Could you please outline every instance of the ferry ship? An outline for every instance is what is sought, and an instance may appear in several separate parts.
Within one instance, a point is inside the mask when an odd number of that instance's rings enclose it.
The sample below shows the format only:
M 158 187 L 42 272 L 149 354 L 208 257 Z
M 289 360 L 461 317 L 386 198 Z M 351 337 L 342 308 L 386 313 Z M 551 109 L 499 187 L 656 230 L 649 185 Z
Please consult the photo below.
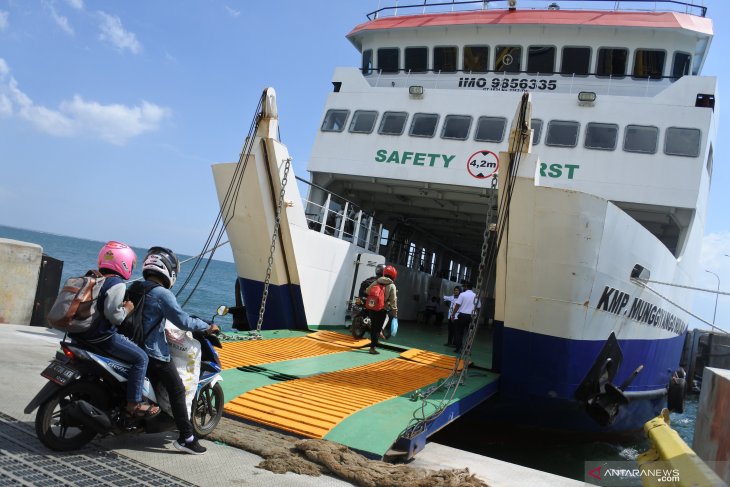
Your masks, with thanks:
M 239 276 L 238 282 L 252 328 L 262 331 L 344 330 L 360 282 L 384 262 L 397 267 L 399 335 L 387 343 L 454 357 L 437 326 L 421 323 L 429 297 L 449 295 L 457 283 L 478 283 L 479 305 L 454 372 L 466 363 L 483 374 L 461 375 L 455 387 L 487 374 L 490 378 L 421 421 L 419 445 L 407 444 L 411 454 L 423 445 L 424 438 L 474 407 L 484 408 L 484 420 L 602 437 L 633 433 L 665 406 L 690 321 L 691 296 L 678 286 L 694 284 L 705 221 L 717 128 L 717 79 L 700 74 L 714 33 L 705 7 L 681 1 L 625 2 L 581 2 L 590 9 L 569 8 L 573 2 L 428 2 L 379 8 L 346 35 L 360 55 L 360 66 L 336 68 L 308 165 L 309 178 L 296 177 L 287 148 L 279 139 L 275 91 L 266 89 L 238 162 L 212 166 L 223 217 Z M 272 419 L 279 407 L 275 400 L 266 406 L 227 404 L 229 414 L 297 432 L 298 418 Z M 295 398 L 290 412 L 306 407 Z

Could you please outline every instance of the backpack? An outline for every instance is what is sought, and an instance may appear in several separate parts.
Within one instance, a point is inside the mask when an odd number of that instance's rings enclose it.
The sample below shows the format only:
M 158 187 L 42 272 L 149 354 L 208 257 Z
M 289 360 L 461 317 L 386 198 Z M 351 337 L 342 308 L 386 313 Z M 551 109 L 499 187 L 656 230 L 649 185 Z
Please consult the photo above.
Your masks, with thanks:
M 143 324 L 143 310 L 146 296 L 148 292 L 160 284 L 149 281 L 135 281 L 128 287 L 125 299 L 133 302 L 134 308 L 132 312 L 126 316 L 122 323 L 117 327 L 118 332 L 130 339 L 134 343 L 142 349 L 146 339 L 156 327 L 152 327 L 145 335 Z
M 377 283 L 372 285 L 365 301 L 365 308 L 372 311 L 378 311 L 382 310 L 385 306 L 385 291 L 384 293 L 385 286 L 381 284 Z
M 360 297 L 363 302 L 366 300 L 367 296 L 366 289 L 378 278 L 375 276 L 371 276 L 373 277 L 369 277 L 362 281 L 359 290 L 358 297 Z
M 91 270 L 81 277 L 72 277 L 66 280 L 57 297 L 47 315 L 47 321 L 51 327 L 69 333 L 81 333 L 90 330 L 94 324 L 98 314 L 96 308 L 97 299 L 104 284 L 106 277 L 96 270 Z

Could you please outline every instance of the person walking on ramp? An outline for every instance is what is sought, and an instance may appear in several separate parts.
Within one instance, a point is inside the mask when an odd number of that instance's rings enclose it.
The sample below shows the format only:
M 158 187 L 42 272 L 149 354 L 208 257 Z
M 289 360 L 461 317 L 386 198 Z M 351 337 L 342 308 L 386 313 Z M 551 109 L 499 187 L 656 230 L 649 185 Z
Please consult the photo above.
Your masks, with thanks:
M 367 297 L 364 305 L 369 312 L 371 320 L 371 341 L 369 354 L 379 354 L 376 348 L 381 331 L 388 315 L 391 315 L 391 327 L 397 327 L 397 290 L 394 282 L 397 276 L 397 270 L 392 266 L 388 265 L 383 270 L 383 276 L 378 278 L 366 288 Z

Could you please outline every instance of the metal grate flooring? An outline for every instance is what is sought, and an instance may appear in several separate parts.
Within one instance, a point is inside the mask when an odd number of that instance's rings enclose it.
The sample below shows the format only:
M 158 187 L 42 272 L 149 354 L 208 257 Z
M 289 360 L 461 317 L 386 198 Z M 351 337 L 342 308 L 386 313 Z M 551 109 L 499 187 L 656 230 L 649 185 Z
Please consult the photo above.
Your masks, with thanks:
M 37 438 L 32 427 L 0 412 L 0 487 L 21 486 L 111 486 L 190 486 L 194 485 L 136 461 L 109 451 L 93 443 L 87 448 L 71 453 L 61 453 L 53 452 L 44 447 Z

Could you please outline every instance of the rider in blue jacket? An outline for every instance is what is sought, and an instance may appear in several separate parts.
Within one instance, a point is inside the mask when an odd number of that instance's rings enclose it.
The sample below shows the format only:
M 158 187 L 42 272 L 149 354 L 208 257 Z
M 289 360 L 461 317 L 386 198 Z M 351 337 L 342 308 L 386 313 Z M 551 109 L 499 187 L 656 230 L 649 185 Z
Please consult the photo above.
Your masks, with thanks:
M 175 367 L 172 363 L 165 333 L 165 318 L 179 328 L 189 331 L 217 331 L 218 327 L 191 316 L 181 309 L 174 294 L 170 290 L 175 282 L 180 270 L 179 260 L 171 250 L 161 247 L 151 247 L 148 252 L 143 263 L 142 271 L 145 279 L 146 296 L 142 313 L 145 337 L 144 348 L 149 356 L 148 373 L 150 378 L 162 384 L 168 392 L 171 408 L 180 436 L 173 446 L 183 452 L 194 454 L 203 454 L 206 450 L 195 437 L 185 399 L 185 388 Z

